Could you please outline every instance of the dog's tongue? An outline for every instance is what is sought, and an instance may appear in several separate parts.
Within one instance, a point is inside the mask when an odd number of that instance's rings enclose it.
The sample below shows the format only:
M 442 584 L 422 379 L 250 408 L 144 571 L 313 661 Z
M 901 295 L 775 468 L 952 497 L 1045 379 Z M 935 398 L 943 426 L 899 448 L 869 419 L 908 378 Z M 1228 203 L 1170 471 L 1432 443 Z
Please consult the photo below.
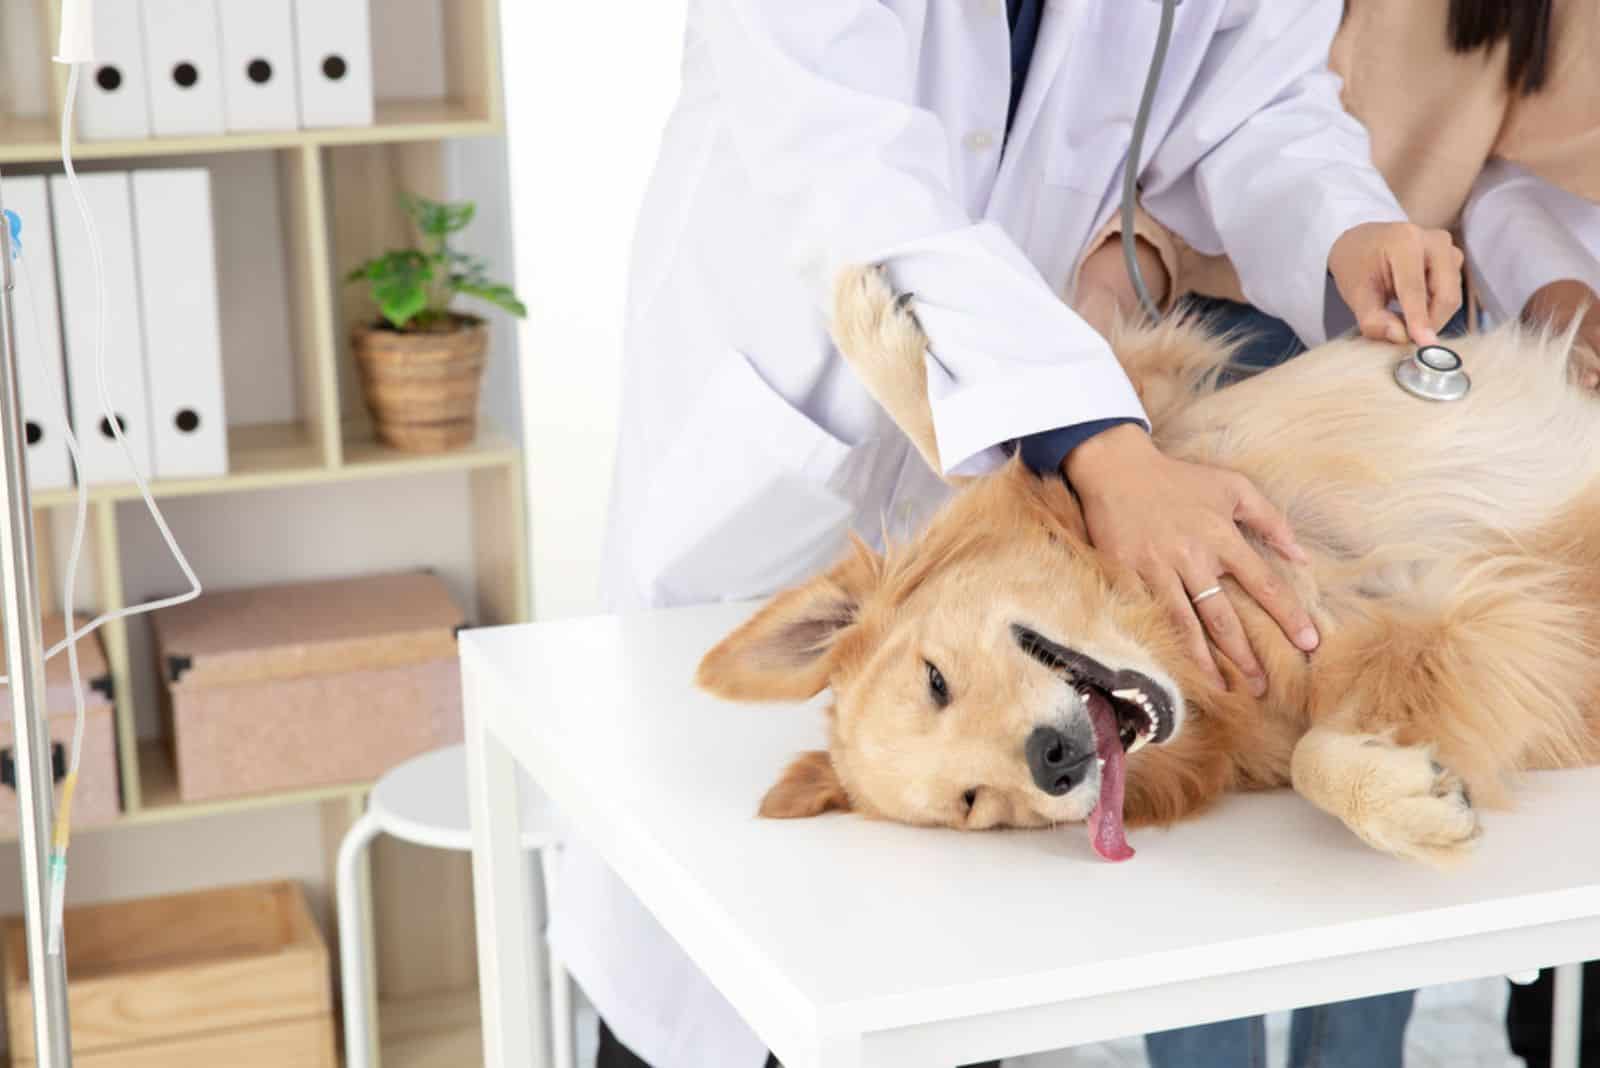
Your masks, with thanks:
M 1087 703 L 1096 741 L 1097 755 L 1101 761 L 1100 797 L 1089 818 L 1090 841 L 1093 848 L 1104 859 L 1120 862 L 1132 858 L 1135 851 L 1127 844 L 1123 823 L 1125 784 L 1125 755 L 1120 742 L 1116 716 L 1107 698 L 1095 690 L 1090 690 Z

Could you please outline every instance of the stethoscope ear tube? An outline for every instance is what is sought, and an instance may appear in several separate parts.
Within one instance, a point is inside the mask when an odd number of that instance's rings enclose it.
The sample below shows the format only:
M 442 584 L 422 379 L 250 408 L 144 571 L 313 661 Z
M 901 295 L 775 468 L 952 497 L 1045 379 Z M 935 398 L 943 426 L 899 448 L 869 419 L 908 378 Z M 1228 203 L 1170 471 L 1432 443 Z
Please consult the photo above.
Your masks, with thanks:
M 1132 132 L 1124 176 L 1121 210 L 1122 245 L 1126 267 L 1142 308 L 1151 320 L 1159 319 L 1161 312 L 1149 291 L 1137 260 L 1135 225 L 1139 175 L 1143 141 L 1148 125 L 1155 95 L 1171 40 L 1176 10 L 1180 0 L 1161 0 L 1162 10 L 1155 48 Z

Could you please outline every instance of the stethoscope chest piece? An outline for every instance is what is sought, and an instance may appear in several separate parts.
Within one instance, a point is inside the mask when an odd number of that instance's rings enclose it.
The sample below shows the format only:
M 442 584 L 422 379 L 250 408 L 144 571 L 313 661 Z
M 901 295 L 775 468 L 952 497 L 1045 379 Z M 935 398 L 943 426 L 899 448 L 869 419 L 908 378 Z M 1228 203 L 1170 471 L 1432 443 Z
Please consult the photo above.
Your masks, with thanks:
M 1460 356 L 1442 345 L 1422 346 L 1410 357 L 1399 363 L 1395 370 L 1396 381 L 1407 392 L 1420 398 L 1433 401 L 1454 401 L 1465 397 L 1470 390 L 1471 384 Z

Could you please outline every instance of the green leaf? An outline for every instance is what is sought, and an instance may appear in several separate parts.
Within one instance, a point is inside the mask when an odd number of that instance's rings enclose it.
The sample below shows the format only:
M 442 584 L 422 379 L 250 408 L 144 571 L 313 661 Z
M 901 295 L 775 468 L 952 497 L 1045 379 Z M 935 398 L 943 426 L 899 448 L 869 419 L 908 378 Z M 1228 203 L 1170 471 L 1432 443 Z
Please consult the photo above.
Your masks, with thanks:
M 437 239 L 464 229 L 472 220 L 475 214 L 475 204 L 471 202 L 444 203 L 408 194 L 402 194 L 402 205 L 424 236 Z
M 388 254 L 380 260 L 383 270 L 376 276 L 372 276 L 372 296 L 386 320 L 399 329 L 403 329 L 411 319 L 427 308 L 428 302 L 428 285 L 434 278 L 433 268 L 427 257 L 413 250 Z
M 457 278 L 453 278 L 452 285 L 460 292 L 486 301 L 519 318 L 524 318 L 528 311 L 509 286 Z

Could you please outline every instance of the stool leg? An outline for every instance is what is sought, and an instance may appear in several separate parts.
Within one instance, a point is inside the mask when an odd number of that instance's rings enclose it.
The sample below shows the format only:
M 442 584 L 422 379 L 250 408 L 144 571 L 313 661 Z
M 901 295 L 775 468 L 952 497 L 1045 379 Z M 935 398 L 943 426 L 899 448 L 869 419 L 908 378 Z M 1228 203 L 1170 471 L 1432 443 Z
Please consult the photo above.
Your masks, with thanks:
M 366 923 L 359 883 L 361 862 L 369 845 L 381 830 L 376 819 L 368 811 L 353 825 L 342 840 L 337 858 L 336 903 L 338 917 L 345 1040 L 345 1068 L 369 1068 L 373 1063 L 376 1023 L 368 1015 L 367 966 L 371 947 L 366 944 Z
M 550 993 L 550 1013 L 553 1068 L 576 1068 L 574 1011 L 571 980 L 560 958 L 546 939 L 546 952 Z M 541 851 L 540 866 L 543 879 L 547 914 L 554 907 L 557 879 L 556 867 L 559 862 L 559 846 L 551 846 Z
M 1579 1068 L 1583 974 L 1583 964 L 1569 964 L 1555 968 L 1551 1068 Z

